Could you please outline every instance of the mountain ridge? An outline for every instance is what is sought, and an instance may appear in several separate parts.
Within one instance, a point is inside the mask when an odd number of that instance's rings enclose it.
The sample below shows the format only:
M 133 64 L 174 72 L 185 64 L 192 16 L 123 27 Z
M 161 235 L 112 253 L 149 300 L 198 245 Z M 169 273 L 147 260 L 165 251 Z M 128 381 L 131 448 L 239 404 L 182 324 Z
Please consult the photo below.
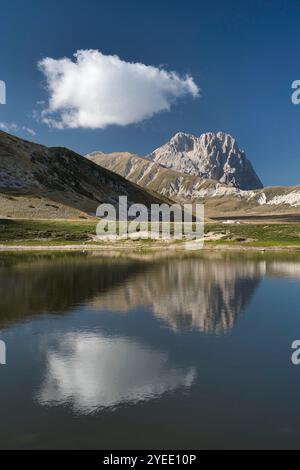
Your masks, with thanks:
M 117 205 L 119 195 L 127 195 L 129 204 L 139 202 L 147 205 L 163 202 L 161 197 L 127 180 L 123 177 L 104 168 L 99 166 L 75 152 L 64 147 L 48 147 L 18 138 L 0 130 L 0 214 L 5 217 L 52 218 L 61 218 L 95 216 L 98 205 L 102 203 L 109 203 Z
M 99 165 L 109 169 L 140 185 L 182 204 L 192 202 L 205 203 L 206 212 L 209 216 L 218 215 L 228 215 L 232 216 L 235 212 L 240 213 L 244 212 L 261 214 L 266 212 L 273 213 L 289 212 L 300 206 L 300 186 L 283 186 L 269 187 L 253 190 L 244 190 L 223 184 L 216 180 L 212 180 L 185 173 L 181 173 L 171 168 L 167 168 L 157 163 L 134 154 L 116 152 L 111 154 L 97 153 L 86 156 Z

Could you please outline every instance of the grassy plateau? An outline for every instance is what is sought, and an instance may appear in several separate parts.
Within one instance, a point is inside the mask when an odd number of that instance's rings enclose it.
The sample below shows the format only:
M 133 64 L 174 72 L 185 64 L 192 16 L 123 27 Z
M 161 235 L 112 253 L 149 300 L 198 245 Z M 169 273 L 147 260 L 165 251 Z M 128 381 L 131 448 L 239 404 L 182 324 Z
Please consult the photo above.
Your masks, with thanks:
M 64 245 L 84 245 L 84 246 L 107 243 L 97 240 L 96 235 L 96 228 L 97 220 L 22 220 L 0 219 L 0 245 L 5 246 L 10 245 L 29 246 L 39 245 L 43 246 Z M 254 223 L 230 224 L 210 223 L 205 225 L 205 247 L 243 247 L 262 248 L 267 247 L 300 249 L 300 223 L 272 223 L 268 224 Z M 140 239 L 139 243 L 150 244 L 156 244 L 160 242 L 149 240 L 141 241 Z M 180 241 L 177 241 L 177 245 L 180 246 Z M 130 241 L 133 244 L 138 242 Z M 128 242 L 123 243 L 127 245 Z

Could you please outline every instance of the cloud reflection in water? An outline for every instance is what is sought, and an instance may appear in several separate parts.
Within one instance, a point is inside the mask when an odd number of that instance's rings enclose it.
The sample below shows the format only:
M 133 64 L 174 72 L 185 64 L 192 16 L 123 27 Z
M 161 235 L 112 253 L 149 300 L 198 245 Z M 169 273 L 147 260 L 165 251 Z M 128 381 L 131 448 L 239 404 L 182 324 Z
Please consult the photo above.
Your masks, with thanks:
M 47 354 L 47 364 L 45 378 L 37 397 L 39 404 L 48 405 L 70 404 L 75 411 L 81 413 L 89 413 L 104 407 L 113 407 L 125 403 L 134 403 L 159 397 L 166 392 L 170 392 L 181 387 L 188 388 L 193 384 L 196 376 L 196 371 L 195 367 L 181 368 L 171 363 L 167 353 L 150 349 L 145 349 L 142 344 L 137 341 L 121 337 L 108 338 L 94 333 L 71 333 L 60 337 L 58 350 L 50 350 Z

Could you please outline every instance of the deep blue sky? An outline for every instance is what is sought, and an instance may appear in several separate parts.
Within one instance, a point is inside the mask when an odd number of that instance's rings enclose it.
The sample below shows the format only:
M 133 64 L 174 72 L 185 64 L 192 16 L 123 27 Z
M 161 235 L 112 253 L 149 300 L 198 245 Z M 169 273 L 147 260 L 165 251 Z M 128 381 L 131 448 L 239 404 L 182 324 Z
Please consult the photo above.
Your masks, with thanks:
M 203 132 L 221 130 L 233 134 L 247 154 L 265 185 L 288 184 L 300 184 L 300 107 L 291 103 L 291 83 L 300 77 L 299 47 L 300 43 L 300 0 L 187 0 L 183 1 L 149 0 L 112 0 L 108 1 L 94 0 L 0 0 L 0 78 L 7 83 L 7 105 L 0 107 L 0 121 L 12 122 L 33 128 L 38 134 L 32 139 L 44 144 L 67 146 L 83 154 L 94 150 L 111 151 L 130 151 L 144 155 L 162 144 L 178 131 L 185 131 L 198 135 Z M 55 58 L 70 57 L 79 49 L 97 49 L 106 54 L 116 54 L 125 60 L 157 66 L 161 65 L 182 74 L 190 73 L 201 89 L 201 99 L 188 98 L 180 102 L 168 112 L 161 113 L 139 124 L 122 127 L 114 126 L 99 130 L 55 130 L 35 121 L 31 112 L 37 108 L 36 102 L 48 99 L 41 72 L 37 68 L 37 62 L 47 56 Z M 23 137 L 30 138 L 23 132 L 19 132 Z

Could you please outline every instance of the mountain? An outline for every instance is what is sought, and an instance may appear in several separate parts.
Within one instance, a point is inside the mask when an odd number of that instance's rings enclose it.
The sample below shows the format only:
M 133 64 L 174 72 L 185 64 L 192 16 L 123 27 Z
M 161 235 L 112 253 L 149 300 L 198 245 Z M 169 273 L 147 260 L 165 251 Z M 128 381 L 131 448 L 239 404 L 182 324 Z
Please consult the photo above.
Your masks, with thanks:
M 0 216 L 4 217 L 55 218 L 95 216 L 97 206 L 102 203 L 108 203 L 117 204 L 119 195 L 127 195 L 129 203 L 142 203 L 148 206 L 152 203 L 166 202 L 164 198 L 138 186 L 113 172 L 99 166 L 69 149 L 56 147 L 50 148 L 30 142 L 0 131 Z
M 217 192 L 218 194 L 231 193 L 236 191 L 236 189 L 220 183 L 215 180 L 211 180 L 190 174 L 182 173 L 154 162 L 150 161 L 146 158 L 125 152 L 118 152 L 107 154 L 99 152 L 94 152 L 86 157 L 97 164 L 114 172 L 139 185 L 173 200 L 183 203 L 184 202 L 193 201 Z
M 256 174 L 250 162 L 246 157 L 245 152 L 240 149 L 236 141 L 231 135 L 221 132 L 215 133 L 209 132 L 196 137 L 190 134 L 179 132 L 168 142 L 151 153 L 147 158 L 168 168 L 171 168 L 180 172 L 215 180 L 225 184 L 245 190 L 263 188 L 262 182 Z
M 161 165 L 146 158 L 124 152 L 106 154 L 99 152 L 94 152 L 86 157 L 101 166 L 119 174 L 139 185 L 180 203 L 191 202 L 200 202 L 205 203 L 205 209 L 208 217 L 226 217 L 271 214 L 283 214 L 299 212 L 300 202 L 300 186 L 289 187 L 283 186 L 265 188 L 253 190 L 244 190 L 224 184 L 218 181 L 180 172 Z

